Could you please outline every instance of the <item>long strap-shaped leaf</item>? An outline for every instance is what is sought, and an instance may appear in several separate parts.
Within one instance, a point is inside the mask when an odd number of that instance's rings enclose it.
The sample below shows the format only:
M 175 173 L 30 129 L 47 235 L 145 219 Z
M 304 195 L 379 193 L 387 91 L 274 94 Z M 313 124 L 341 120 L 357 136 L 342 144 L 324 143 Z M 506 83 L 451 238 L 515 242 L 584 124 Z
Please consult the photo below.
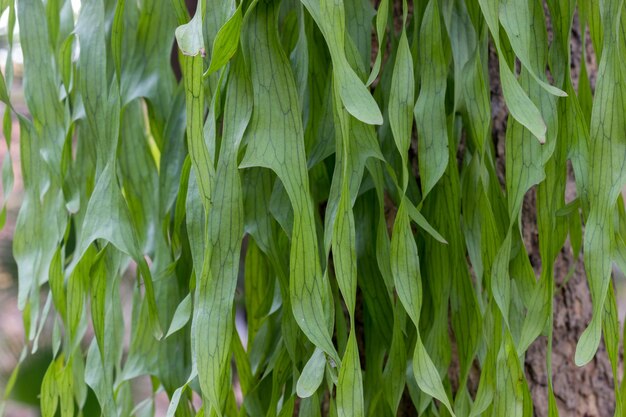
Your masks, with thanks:
M 548 14 L 541 0 L 431 0 L 411 3 L 380 1 L 375 21 L 370 0 L 200 0 L 191 20 L 184 0 L 84 0 L 75 14 L 72 0 L 0 0 L 0 13 L 8 17 L 8 56 L 0 81 L 0 101 L 6 105 L 2 129 L 9 150 L 15 115 L 20 122 L 20 153 L 24 192 L 13 241 L 19 276 L 18 306 L 23 312 L 26 345 L 5 389 L 4 401 L 20 381 L 27 352 L 45 348 L 47 324 L 51 324 L 50 359 L 39 396 L 43 416 L 89 414 L 93 400 L 105 416 L 152 415 L 161 389 L 171 398 L 167 416 L 321 416 L 323 404 L 330 416 L 392 416 L 410 400 L 420 415 L 499 416 L 528 417 L 534 412 L 529 384 L 524 371 L 526 350 L 547 332 L 547 414 L 558 417 L 556 385 L 551 370 L 556 262 L 570 246 L 575 258 L 582 248 L 593 301 L 593 317 L 577 348 L 576 362 L 589 362 L 603 336 L 614 380 L 619 381 L 620 333 L 611 262 L 626 270 L 626 210 L 619 194 L 626 182 L 622 59 L 626 52 L 624 0 L 547 0 Z M 576 92 L 570 71 L 571 31 L 577 11 L 580 33 L 589 32 L 599 71 L 594 74 L 584 36 Z M 18 18 L 24 62 L 22 89 L 30 117 L 22 116 L 12 68 L 13 34 Z M 1 228 L 11 216 L 12 149 L 3 156 Z M 626 384 L 614 383 L 616 414 L 623 413 Z M 539 251 L 527 240 L 535 201 Z M 125 276 L 136 267 L 144 282 L 128 292 Z M 152 387 L 138 397 L 132 388 L 137 378 L 149 378 Z M 468 382 L 476 364 L 481 372 L 476 396 L 470 393 Z M 577 198 L 566 203 L 570 196 L 568 158 L 575 174 Z M 489 77 L 498 68 L 504 102 L 491 93 L 499 88 Z M 158 339 L 162 322 L 168 325 L 167 337 Z M 500 135 L 507 110 L 506 139 Z M 174 37 L 180 54 L 171 57 Z
M 420 31 L 419 64 L 421 79 L 420 93 L 414 108 L 415 119 L 418 136 L 418 149 L 419 169 L 422 185 L 422 191 L 424 198 L 430 191 L 443 174 L 448 164 L 448 139 L 445 106 L 447 67 L 442 49 L 441 22 L 438 0 L 430 0 L 424 14 Z M 409 47 L 404 45 L 405 41 L 401 40 L 398 53 L 403 53 Z M 400 152 L 406 159 L 406 152 Z
M 419 320 L 422 303 L 422 289 L 417 248 L 411 227 L 409 214 L 411 202 L 405 195 L 408 184 L 408 163 L 406 156 L 410 146 L 414 89 L 413 70 L 413 61 L 409 47 L 405 28 L 401 35 L 395 63 L 390 96 L 389 114 L 391 127 L 398 150 L 403 158 L 402 171 L 402 191 L 400 204 L 394 224 L 391 245 L 391 268 L 399 298 L 417 329 L 417 338 L 413 358 L 413 372 L 420 389 L 441 401 L 454 416 L 452 407 L 445 391 L 437 370 L 423 345 L 419 330 Z M 431 0 L 424 18 L 440 20 L 436 11 L 436 0 Z M 431 136 L 432 140 L 445 140 L 443 149 L 447 155 L 447 136 L 435 138 Z M 437 94 L 436 87 L 422 84 L 422 88 Z M 406 23 L 407 5 L 404 1 L 404 20 Z M 444 131 L 447 129 L 444 116 Z M 424 96 L 429 93 L 421 92 Z
M 337 154 L 342 157 L 341 190 L 337 213 L 332 233 L 332 249 L 335 271 L 338 285 L 347 307 L 350 320 L 350 326 L 349 335 L 338 378 L 337 387 L 337 413 L 339 417 L 346 417 L 350 416 L 364 417 L 363 386 L 358 348 L 356 341 L 355 316 L 357 280 L 356 237 L 354 214 L 352 209 L 350 188 L 351 170 L 350 155 L 352 148 L 350 133 L 350 116 L 341 105 L 339 89 L 334 82 L 334 97 L 337 131 Z
M 209 150 L 203 136 L 204 116 L 205 111 L 203 77 L 203 61 L 202 52 L 204 51 L 202 35 L 202 14 L 199 8 L 190 22 L 177 28 L 176 32 L 177 42 L 183 54 L 182 60 L 184 68 L 184 80 L 186 92 L 187 138 L 192 165 L 199 185 L 201 198 L 205 212 L 208 213 L 210 209 L 215 171 L 213 158 L 209 155 Z
M 503 53 L 499 32 L 500 26 L 498 18 L 499 14 L 499 0 L 479 0 L 481 9 L 492 36 L 500 57 L 499 62 L 500 77 L 501 81 L 503 94 L 512 116 L 532 132 L 535 137 L 541 142 L 545 142 L 546 126 L 539 110 L 528 97 L 521 88 L 507 62 Z
M 18 2 L 18 19 L 22 31 L 21 40 L 24 49 L 25 79 L 39 80 L 42 84 L 32 83 L 25 85 L 25 97 L 33 119 L 31 124 L 26 118 L 20 118 L 22 137 L 20 144 L 20 156 L 23 181 L 25 186 L 25 194 L 16 224 L 13 250 L 19 273 L 18 308 L 29 311 L 29 320 L 32 325 L 27 331 L 28 338 L 33 340 L 38 323 L 40 298 L 39 293 L 39 285 L 47 281 L 49 266 L 55 251 L 54 247 L 62 238 L 67 222 L 60 180 L 60 170 L 53 165 L 60 166 L 61 150 L 66 133 L 67 113 L 59 99 L 51 53 L 48 48 L 49 38 L 44 8 L 41 2 L 37 0 Z
M 350 65 L 346 57 L 345 24 L 345 14 L 343 1 L 325 0 L 301 0 L 322 32 L 328 46 L 332 58 L 334 75 L 339 88 L 342 101 L 348 112 L 358 119 L 369 124 L 382 124 L 382 115 L 375 101 Z
M 293 313 L 299 326 L 311 341 L 339 363 L 339 358 L 332 344 L 324 310 L 327 303 L 327 284 L 323 279 L 320 263 L 305 158 L 302 122 L 299 115 L 295 84 L 289 63 L 280 43 L 276 26 L 276 16 L 278 4 L 274 2 L 257 2 L 251 5 L 247 13 L 244 24 L 245 35 L 242 39 L 245 53 L 249 63 L 254 95 L 253 113 L 246 139 L 247 149 L 240 168 L 248 168 L 257 166 L 273 169 L 285 188 L 294 211 L 294 220 L 291 235 L 290 268 L 290 289 Z
M 198 300 L 195 323 L 197 364 L 199 372 L 199 378 L 203 393 L 208 397 L 211 405 L 218 415 L 222 414 L 221 397 L 225 390 L 222 383 L 231 354 L 231 339 L 233 332 L 233 302 L 239 268 L 239 258 L 244 227 L 243 199 L 240 175 L 237 164 L 238 150 L 252 111 L 252 99 L 249 83 L 242 58 L 238 57 L 231 68 L 224 115 L 222 143 L 215 177 L 220 179 L 215 182 L 212 208 L 209 214 L 208 225 L 209 234 L 205 247 L 204 263 L 198 283 Z
M 605 28 L 602 56 L 598 70 L 599 80 L 594 98 L 590 129 L 591 133 L 589 169 L 590 180 L 589 189 L 590 211 L 587 219 L 584 237 L 585 257 L 585 268 L 587 272 L 593 303 L 593 313 L 591 322 L 580 338 L 576 351 L 576 364 L 581 365 L 588 363 L 595 353 L 600 342 L 602 326 L 602 315 L 611 275 L 611 254 L 614 243 L 613 226 L 613 215 L 616 201 L 626 181 L 626 163 L 623 156 L 626 152 L 625 122 L 626 100 L 622 86 L 625 81 L 623 72 L 620 67 L 622 60 L 620 20 L 624 2 L 619 0 L 602 2 L 602 23 Z
M 85 106 L 86 126 L 92 140 L 87 146 L 96 162 L 96 184 L 88 203 L 78 239 L 77 248 L 73 265 L 79 262 L 89 245 L 97 239 L 103 239 L 111 243 L 123 252 L 131 256 L 137 263 L 145 284 L 147 298 L 150 308 L 151 326 L 156 337 L 160 337 L 162 333 L 160 326 L 150 269 L 139 248 L 134 225 L 117 182 L 116 173 L 116 156 L 119 133 L 120 101 L 118 85 L 114 81 L 109 89 L 107 85 L 105 44 L 103 14 L 103 5 L 101 0 L 92 0 L 85 3 L 82 8 L 77 31 L 84 48 L 91 52 L 81 55 L 80 88 Z

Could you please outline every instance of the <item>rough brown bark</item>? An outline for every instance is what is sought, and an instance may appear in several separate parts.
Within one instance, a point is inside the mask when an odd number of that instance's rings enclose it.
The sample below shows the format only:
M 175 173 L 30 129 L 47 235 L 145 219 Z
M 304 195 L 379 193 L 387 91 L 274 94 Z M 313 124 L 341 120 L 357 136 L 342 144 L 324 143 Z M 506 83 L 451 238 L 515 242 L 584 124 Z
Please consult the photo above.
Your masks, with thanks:
M 574 259 L 568 243 L 557 259 L 554 272 L 557 287 L 554 300 L 554 324 L 552 360 L 553 384 L 559 410 L 561 416 L 583 417 L 612 416 L 614 412 L 613 378 L 605 347 L 602 343 L 595 358 L 584 367 L 577 367 L 574 362 L 574 358 L 577 341 L 591 319 L 592 305 L 584 269 L 581 258 Z M 525 368 L 533 399 L 535 415 L 541 417 L 548 415 L 547 378 L 546 365 L 547 341 L 545 337 L 540 337 L 530 347 L 526 355 Z M 493 136 L 498 156 L 498 172 L 503 181 L 505 161 L 505 136 L 507 112 L 500 87 L 496 60 L 492 50 L 490 57 L 490 78 L 492 90 Z M 522 214 L 524 240 L 532 263 L 539 273 L 540 261 L 537 232 L 535 198 L 534 188 L 525 198 Z M 572 72 L 576 85 L 581 52 L 581 35 L 575 20 L 571 45 L 572 55 Z M 587 47 L 588 66 L 593 86 L 595 83 L 595 63 L 592 49 Z M 567 196 L 568 202 L 575 197 L 574 179 L 570 172 L 568 179 Z M 576 269 L 570 280 L 564 283 L 565 278 L 572 267 Z
M 602 343 L 595 358 L 585 367 L 577 367 L 574 363 L 574 355 L 577 341 L 591 317 L 591 302 L 588 288 L 580 260 L 563 251 L 555 267 L 555 275 L 557 279 L 557 286 L 561 284 L 570 267 L 576 264 L 576 272 L 569 281 L 555 292 L 554 309 L 554 330 L 552 359 L 553 383 L 558 406 L 562 416 L 590 417 L 601 416 L 612 416 L 614 411 L 614 397 L 611 370 L 604 345 Z M 526 358 L 526 372 L 535 405 L 535 416 L 547 416 L 547 381 L 545 360 L 547 348 L 545 337 L 541 337 L 529 348 Z

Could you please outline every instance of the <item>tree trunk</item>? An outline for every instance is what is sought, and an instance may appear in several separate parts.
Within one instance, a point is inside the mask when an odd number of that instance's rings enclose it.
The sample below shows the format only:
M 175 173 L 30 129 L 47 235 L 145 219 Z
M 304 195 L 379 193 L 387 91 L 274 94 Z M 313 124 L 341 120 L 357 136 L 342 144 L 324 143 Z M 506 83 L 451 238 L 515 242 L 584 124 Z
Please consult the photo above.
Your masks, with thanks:
M 599 416 L 612 416 L 614 412 L 614 396 L 611 369 L 603 342 L 595 358 L 584 367 L 577 367 L 574 362 L 574 357 L 577 341 L 591 318 L 591 300 L 582 264 L 579 259 L 575 259 L 563 250 L 555 268 L 556 281 L 558 286 L 555 292 L 554 307 L 554 329 L 552 359 L 553 384 L 559 409 L 562 416 L 592 417 Z M 545 361 L 547 349 L 546 338 L 541 336 L 528 350 L 526 358 L 526 374 L 531 388 L 536 416 L 548 416 L 547 382 Z M 572 277 L 565 285 L 560 286 L 572 266 L 576 266 L 576 271 Z M 525 217 L 530 217 L 527 213 Z
M 601 344 L 597 354 L 591 362 L 583 367 L 575 366 L 574 359 L 577 342 L 590 320 L 592 313 L 592 303 L 581 256 L 574 260 L 568 241 L 555 263 L 554 275 L 556 285 L 554 303 L 552 362 L 553 384 L 560 415 L 580 417 L 612 416 L 614 412 L 614 396 L 612 374 L 604 343 Z M 535 415 L 542 417 L 548 415 L 548 397 L 546 363 L 547 345 L 547 338 L 543 336 L 537 339 L 527 351 L 525 363 L 526 373 L 533 399 Z M 499 176 L 504 180 L 505 152 L 505 136 L 507 112 L 499 82 L 498 67 L 494 52 L 491 50 L 489 66 L 492 95 L 493 137 L 497 151 Z M 527 194 L 522 211 L 522 219 L 524 240 L 533 266 L 538 274 L 541 266 L 537 230 L 535 198 L 535 188 Z M 577 77 L 581 54 L 581 39 L 576 18 L 571 44 L 573 68 L 571 73 Z M 595 63 L 593 51 L 588 40 L 587 54 L 588 58 L 587 67 L 591 76 L 592 88 L 595 84 Z M 573 174 L 568 172 L 567 200 L 572 201 L 576 194 Z M 570 268 L 575 268 L 573 275 L 566 281 Z

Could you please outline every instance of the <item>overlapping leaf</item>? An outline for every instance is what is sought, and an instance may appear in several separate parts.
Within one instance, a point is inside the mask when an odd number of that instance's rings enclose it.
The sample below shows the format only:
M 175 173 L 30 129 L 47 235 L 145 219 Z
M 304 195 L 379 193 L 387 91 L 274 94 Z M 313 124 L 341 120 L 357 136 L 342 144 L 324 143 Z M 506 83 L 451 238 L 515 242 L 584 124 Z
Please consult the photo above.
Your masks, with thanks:
M 20 160 L 25 190 L 15 230 L 14 250 L 19 272 L 18 306 L 24 311 L 25 347 L 19 363 L 45 343 L 46 323 L 51 322 L 53 356 L 41 385 L 40 405 L 43 416 L 87 414 L 92 400 L 104 416 L 153 415 L 161 389 L 170 400 L 167 416 L 322 416 L 393 416 L 410 401 L 420 415 L 532 416 L 533 400 L 524 367 L 525 351 L 545 333 L 548 413 L 557 416 L 556 383 L 552 378 L 553 300 L 558 281 L 555 266 L 561 253 L 583 251 L 594 314 L 577 347 L 576 363 L 591 361 L 603 335 L 614 381 L 617 414 L 624 409 L 624 383 L 619 384 L 620 332 L 611 263 L 626 269 L 626 213 L 619 194 L 626 183 L 623 58 L 626 49 L 624 0 L 595 2 L 540 0 L 431 0 L 420 2 L 349 0 L 205 0 L 189 11 L 185 0 L 84 0 L 75 16 L 71 0 L 0 0 L 0 12 L 7 10 L 9 51 L 0 83 L 0 100 L 6 107 L 2 129 L 9 149 L 15 115 L 20 126 Z M 571 31 L 577 13 L 581 34 L 588 30 L 599 66 L 595 79 L 590 74 L 585 38 L 576 92 L 570 56 Z M 28 116 L 14 103 L 13 42 L 17 20 L 24 60 L 24 94 Z M 11 158 L 8 154 L 2 165 L 2 226 L 13 183 Z M 530 246 L 524 228 L 536 217 L 539 248 Z M 497 66 L 504 102 L 493 101 L 496 81 L 488 78 Z M 509 112 L 504 136 L 494 118 L 505 105 Z M 132 388 L 142 377 L 153 382 L 141 396 Z M 473 368 L 481 370 L 476 393 L 468 382 Z M 20 363 L 7 383 L 6 399 L 20 374 Z M 542 261 L 531 263 L 531 251 Z

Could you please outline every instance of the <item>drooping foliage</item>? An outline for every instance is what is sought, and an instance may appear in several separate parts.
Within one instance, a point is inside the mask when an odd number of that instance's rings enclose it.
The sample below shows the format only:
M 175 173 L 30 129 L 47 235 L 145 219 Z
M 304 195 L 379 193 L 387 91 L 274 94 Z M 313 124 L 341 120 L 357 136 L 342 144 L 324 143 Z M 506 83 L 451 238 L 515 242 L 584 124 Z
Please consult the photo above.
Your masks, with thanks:
M 583 253 L 594 313 L 576 348 L 575 362 L 582 366 L 593 358 L 603 337 L 615 380 L 616 416 L 624 412 L 618 374 L 620 330 L 611 278 L 613 263 L 626 272 L 626 213 L 620 192 L 626 184 L 626 93 L 623 64 L 626 58 L 626 17 L 623 0 L 420 0 L 412 2 L 353 0 L 201 0 L 190 15 L 183 0 L 84 0 L 76 15 L 69 0 L 3 0 L 0 11 L 8 10 L 10 46 L 17 19 L 24 62 L 23 89 L 28 115 L 11 108 L 12 62 L 10 53 L 0 86 L 0 98 L 7 106 L 2 129 L 9 146 L 13 114 L 19 120 L 21 169 L 25 189 L 14 235 L 14 253 L 19 269 L 19 307 L 23 310 L 27 352 L 36 350 L 42 328 L 51 327 L 53 356 L 40 390 L 43 417 L 80 415 L 89 391 L 94 393 L 103 416 L 153 415 L 155 394 L 164 390 L 170 402 L 167 416 L 356 416 L 394 416 L 405 392 L 420 416 L 533 416 L 533 404 L 524 370 L 525 351 L 540 336 L 545 334 L 549 416 L 559 415 L 552 384 L 551 357 L 555 263 L 562 250 Z M 571 71 L 570 38 L 575 21 L 581 34 L 588 30 L 599 65 L 593 91 L 584 56 L 574 81 Z M 508 111 L 503 158 L 493 144 L 490 86 L 498 80 Z M 521 222 L 524 198 L 535 194 L 540 264 L 531 264 Z M 140 399 L 132 389 L 133 381 L 150 376 L 152 394 Z M 12 188 L 12 167 L 6 158 L 2 176 L 5 193 Z M 495 57 L 499 80 L 489 78 L 490 47 Z M 174 44 L 183 78 L 178 80 L 170 57 Z M 575 195 L 566 194 L 569 166 L 575 177 Z M 469 374 L 479 370 L 478 389 L 469 390 Z M 495 159 L 505 158 L 503 178 Z

